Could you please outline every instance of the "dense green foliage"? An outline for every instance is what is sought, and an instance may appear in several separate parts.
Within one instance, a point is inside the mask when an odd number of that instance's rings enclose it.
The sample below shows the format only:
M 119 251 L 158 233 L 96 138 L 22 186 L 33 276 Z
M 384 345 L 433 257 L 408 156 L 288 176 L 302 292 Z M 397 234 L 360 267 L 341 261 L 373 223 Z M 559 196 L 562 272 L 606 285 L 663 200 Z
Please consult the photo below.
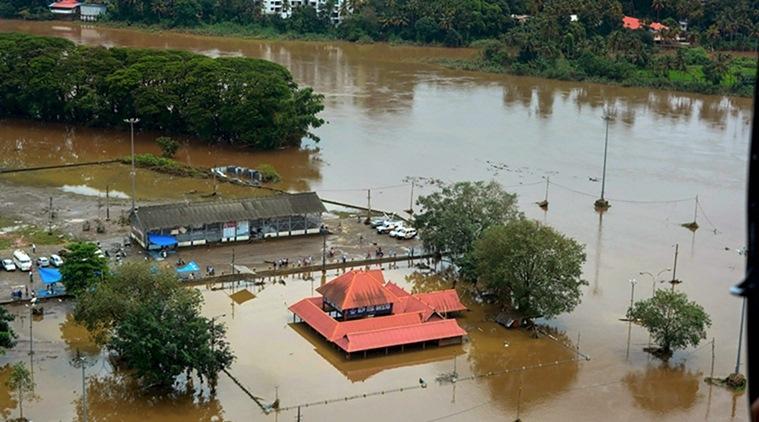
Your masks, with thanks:
M 690 346 L 697 346 L 705 335 L 706 328 L 711 325 L 710 317 L 699 304 L 689 301 L 686 294 L 667 289 L 661 289 L 656 291 L 655 295 L 651 298 L 637 302 L 627 312 L 628 318 L 635 320 L 648 329 L 654 340 L 660 347 L 664 356 L 669 356 L 672 351 Z
M 589 284 L 581 278 L 582 266 L 586 258 L 583 246 L 574 240 L 563 235 L 552 228 L 526 219 L 515 219 L 504 225 L 490 226 L 475 243 L 473 253 L 477 276 L 487 289 L 494 293 L 502 307 L 528 319 L 541 317 L 552 318 L 562 313 L 571 311 L 581 302 L 581 286 Z
M 35 385 L 30 371 L 23 362 L 19 362 L 13 365 L 9 376 L 5 384 L 8 389 L 14 393 L 15 397 L 19 404 L 19 409 L 20 415 L 19 420 L 24 421 L 26 420 L 23 415 L 23 401 L 33 398 L 33 393 Z
M 67 292 L 77 295 L 92 287 L 107 276 L 108 268 L 106 259 L 98 256 L 97 252 L 98 248 L 94 243 L 88 242 L 75 242 L 67 245 L 66 258 L 60 270 L 62 277 L 62 281 L 66 288 Z
M 679 24 L 673 20 L 666 22 L 672 28 L 661 32 L 661 43 L 655 43 L 653 33 L 643 29 L 633 31 L 621 28 L 622 9 L 616 0 L 605 0 L 591 3 L 599 8 L 583 9 L 590 14 L 579 13 L 577 21 L 571 23 L 567 17 L 571 9 L 554 7 L 558 2 L 547 2 L 539 14 L 518 25 L 499 39 L 484 43 L 479 60 L 453 64 L 466 68 L 492 70 L 570 80 L 586 80 L 710 93 L 721 93 L 751 96 L 756 79 L 756 62 L 754 58 L 736 58 L 725 53 L 709 54 L 701 47 L 690 48 L 680 47 L 673 51 L 663 48 L 674 43 L 677 36 L 687 36 L 679 30 Z M 593 16 L 602 18 L 597 20 Z
M 15 341 L 16 335 L 10 326 L 10 322 L 16 318 L 8 312 L 4 307 L 0 307 L 0 355 L 4 354 L 5 350 L 14 347 L 16 343 Z
M 256 170 L 261 174 L 261 180 L 265 183 L 275 183 L 281 180 L 281 176 L 273 166 L 265 163 L 258 166 Z
M 171 133 L 185 134 L 212 142 L 223 142 L 266 149 L 299 145 L 304 137 L 319 140 L 309 131 L 324 122 L 316 116 L 323 108 L 322 97 L 308 88 L 299 89 L 285 67 L 263 60 L 235 57 L 216 59 L 187 52 L 77 46 L 67 40 L 10 33 L 0 35 L 0 116 L 14 116 L 46 121 L 67 122 L 96 126 L 124 127 L 123 118 L 139 116 L 141 128 Z
M 163 137 L 158 137 L 155 141 L 161 150 L 161 155 L 162 157 L 170 159 L 174 157 L 180 145 L 177 141 L 170 137 L 161 136 Z
M 426 196 L 420 196 L 416 202 L 423 210 L 415 216 L 414 224 L 426 249 L 432 251 L 449 253 L 466 276 L 471 268 L 468 255 L 475 241 L 485 229 L 493 225 L 502 224 L 521 216 L 516 204 L 516 195 L 505 192 L 497 182 L 459 182 L 454 184 L 445 186 L 439 191 Z
M 224 326 L 200 315 L 202 297 L 197 290 L 183 287 L 172 270 L 160 270 L 145 263 L 135 262 L 123 264 L 94 289 L 90 290 L 79 296 L 74 313 L 76 321 L 87 327 L 97 343 L 107 345 L 132 372 L 134 378 L 145 387 L 169 389 L 181 373 L 194 371 L 197 375 L 210 381 L 214 385 L 218 372 L 232 364 L 234 357 L 226 340 Z

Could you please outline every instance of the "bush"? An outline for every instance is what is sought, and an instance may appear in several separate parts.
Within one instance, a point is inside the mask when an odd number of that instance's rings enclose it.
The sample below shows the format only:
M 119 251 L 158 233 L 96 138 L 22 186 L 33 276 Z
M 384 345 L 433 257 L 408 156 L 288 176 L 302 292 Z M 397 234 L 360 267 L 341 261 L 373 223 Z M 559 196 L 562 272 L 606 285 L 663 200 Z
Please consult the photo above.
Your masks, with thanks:
M 275 183 L 281 180 L 281 176 L 272 165 L 268 164 L 260 164 L 257 169 L 261 175 L 262 181 L 266 183 Z
M 691 48 L 685 48 L 681 50 L 685 61 L 685 65 L 706 65 L 710 63 L 709 55 L 706 50 L 702 47 L 695 47 Z
M 169 137 L 158 137 L 155 141 L 161 149 L 161 156 L 165 158 L 173 158 L 175 155 L 179 147 L 179 143 L 173 139 Z

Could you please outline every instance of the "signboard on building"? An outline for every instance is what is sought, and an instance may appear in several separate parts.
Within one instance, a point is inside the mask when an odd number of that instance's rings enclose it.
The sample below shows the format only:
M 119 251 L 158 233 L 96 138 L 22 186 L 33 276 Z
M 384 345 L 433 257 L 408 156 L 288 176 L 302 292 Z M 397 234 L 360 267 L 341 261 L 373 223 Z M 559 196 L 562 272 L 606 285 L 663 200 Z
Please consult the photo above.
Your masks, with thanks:
M 236 226 L 237 228 L 236 222 L 228 222 L 223 224 L 222 237 L 225 238 L 234 238 L 236 234 Z

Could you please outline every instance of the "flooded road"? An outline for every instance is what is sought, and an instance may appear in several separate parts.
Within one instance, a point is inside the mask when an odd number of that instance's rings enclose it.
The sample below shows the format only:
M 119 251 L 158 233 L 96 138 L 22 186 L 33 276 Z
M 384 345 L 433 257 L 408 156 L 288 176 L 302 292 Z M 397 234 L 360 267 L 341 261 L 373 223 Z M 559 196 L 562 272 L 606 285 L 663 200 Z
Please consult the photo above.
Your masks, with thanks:
M 347 362 L 307 330 L 288 326 L 286 305 L 310 293 L 310 282 L 291 282 L 261 291 L 257 298 L 236 307 L 232 319 L 230 301 L 223 292 L 206 293 L 206 315 L 228 314 L 233 348 L 239 357 L 232 372 L 256 394 L 272 399 L 277 385 L 283 406 L 415 385 L 421 376 L 430 384 L 428 388 L 303 409 L 304 420 L 514 420 L 518 408 L 524 420 L 608 420 L 610 413 L 623 420 L 745 420 L 745 398 L 704 384 L 711 363 L 710 344 L 677 353 L 667 366 L 642 352 L 649 339 L 644 330 L 619 321 L 629 304 L 632 278 L 637 278 L 635 298 L 651 296 L 652 279 L 639 273 L 671 268 L 675 243 L 681 245 L 677 277 L 685 282 L 677 287 L 704 306 L 714 322 L 706 337 L 716 339 L 716 376 L 731 372 L 735 363 L 740 303 L 727 289 L 741 278 L 744 260 L 734 251 L 745 244 L 745 185 L 751 100 L 715 97 L 447 70 L 429 63 L 443 57 L 465 57 L 473 51 L 391 46 L 257 41 L 82 27 L 64 23 L 0 22 L 0 30 L 62 36 L 84 44 L 186 49 L 210 55 L 241 55 L 266 58 L 286 65 L 299 83 L 310 85 L 326 96 L 324 118 L 330 122 L 317 131 L 323 142 L 296 151 L 246 152 L 189 143 L 180 150 L 179 159 L 197 165 L 272 163 L 284 176 L 282 187 L 294 190 L 315 189 L 325 198 L 364 204 L 370 187 L 373 207 L 402 210 L 410 204 L 409 175 L 449 181 L 495 179 L 519 195 L 521 207 L 529 217 L 543 221 L 585 243 L 588 260 L 583 274 L 590 283 L 577 310 L 548 323 L 590 356 L 592 360 L 458 382 L 456 386 L 436 384 L 434 378 L 456 365 L 461 377 L 565 359 L 572 351 L 547 339 L 534 340 L 519 332 L 506 332 L 487 320 L 486 310 L 474 310 L 461 321 L 471 340 L 463 346 Z M 84 161 L 128 154 L 128 133 L 6 120 L 0 122 L 0 167 Z M 101 399 L 100 420 L 139 420 L 180 415 L 190 419 L 209 420 L 216 414 L 228 420 L 265 419 L 232 382 L 222 376 L 218 397 L 178 397 L 170 403 L 142 403 L 117 383 L 103 384 L 122 406 Z M 39 419 L 75 420 L 78 374 L 61 355 L 38 363 L 48 393 L 65 392 L 65 405 L 47 398 L 32 406 Z M 82 186 L 103 190 L 111 177 L 111 189 L 129 193 L 126 167 L 94 173 L 91 169 L 12 177 L 14 183 Z M 603 141 L 603 107 L 614 105 L 618 117 L 611 125 L 606 193 L 613 207 L 601 217 L 591 209 L 599 191 Z M 145 171 L 140 198 L 181 197 L 177 192 L 210 189 L 208 185 L 169 187 Z M 40 324 L 48 342 L 58 344 L 63 309 Z M 157 134 L 138 134 L 138 152 L 158 152 L 152 141 Z M 694 234 L 679 225 L 693 220 L 696 194 L 702 204 L 696 215 L 701 228 Z M 545 195 L 544 175 L 551 179 L 547 214 L 533 204 Z M 392 281 L 403 281 L 409 270 L 388 272 Z M 11 406 L 0 391 L 0 409 Z M 294 412 L 279 415 L 280 420 L 294 420 Z M 20 352 L 0 360 L 21 358 Z M 415 194 L 431 189 L 417 186 Z

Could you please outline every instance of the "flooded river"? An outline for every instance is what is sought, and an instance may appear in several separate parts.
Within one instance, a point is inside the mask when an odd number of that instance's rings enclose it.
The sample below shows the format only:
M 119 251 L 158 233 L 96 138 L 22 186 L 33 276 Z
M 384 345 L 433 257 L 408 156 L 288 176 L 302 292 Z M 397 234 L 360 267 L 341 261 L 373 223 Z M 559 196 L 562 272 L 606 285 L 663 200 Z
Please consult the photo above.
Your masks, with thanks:
M 0 30 L 61 36 L 90 45 L 178 48 L 211 55 L 244 55 L 277 61 L 290 69 L 297 81 L 325 94 L 327 124 L 316 132 L 323 140 L 302 149 L 261 153 L 214 148 L 191 142 L 179 151 L 180 160 L 197 165 L 272 163 L 284 176 L 282 188 L 317 191 L 326 198 L 364 204 L 370 187 L 373 207 L 392 210 L 408 209 L 411 192 L 406 177 L 436 178 L 446 181 L 495 179 L 519 194 L 521 207 L 529 217 L 544 221 L 586 244 L 585 277 L 590 283 L 577 310 L 546 323 L 560 331 L 556 337 L 589 355 L 592 359 L 549 365 L 575 356 L 571 350 L 549 339 L 534 340 L 519 332 L 507 332 L 488 320 L 489 310 L 476 307 L 460 321 L 471 337 L 466 345 L 351 361 L 346 361 L 307 330 L 289 326 L 286 305 L 310 293 L 310 282 L 292 280 L 257 293 L 258 297 L 233 308 L 225 292 L 207 292 L 205 312 L 210 316 L 226 313 L 232 345 L 238 356 L 232 372 L 256 394 L 272 400 L 277 389 L 283 407 L 414 385 L 423 377 L 430 387 L 301 409 L 305 420 L 514 420 L 518 411 L 524 420 L 608 420 L 610 414 L 621 420 L 745 420 L 745 398 L 703 383 L 710 370 L 710 344 L 677 353 L 666 366 L 642 351 L 649 341 L 645 330 L 619 321 L 629 303 L 632 277 L 637 279 L 635 298 L 651 296 L 652 280 L 641 272 L 655 273 L 672 265 L 675 244 L 680 244 L 679 288 L 704 306 L 714 322 L 707 335 L 716 342 L 715 375 L 724 376 L 735 366 L 740 303 L 727 289 L 741 278 L 744 260 L 734 251 L 745 244 L 745 193 L 751 100 L 727 98 L 446 70 L 432 63 L 441 58 L 470 56 L 471 50 L 292 42 L 270 42 L 98 28 L 62 23 L 0 22 Z M 206 391 L 157 402 L 136 398 L 134 391 L 115 382 L 102 358 L 91 370 L 100 374 L 90 399 L 91 420 L 158 420 L 265 419 L 256 406 L 225 375 L 214 399 Z M 0 167 L 86 161 L 128 154 L 128 133 L 6 120 L 0 122 Z M 67 305 L 59 305 L 34 328 L 50 352 L 35 356 L 40 399 L 28 409 L 37 420 L 72 420 L 80 412 L 78 371 L 68 364 L 72 339 L 64 326 Z M 2 180 L 35 185 L 130 191 L 125 167 L 18 175 Z M 613 207 L 601 217 L 591 207 L 599 192 L 604 128 L 601 116 L 606 105 L 614 106 L 618 115 L 609 128 L 609 157 L 606 193 Z M 145 171 L 138 198 L 182 197 L 184 192 L 211 188 L 178 179 L 173 186 Z M 495 375 L 439 386 L 434 379 L 455 366 L 461 378 L 494 371 Z M 139 134 L 136 139 L 138 152 L 157 151 L 152 141 L 157 134 Z M 701 204 L 696 216 L 701 227 L 695 234 L 679 225 L 693 220 L 696 194 Z M 545 197 L 544 177 L 550 177 L 548 213 L 533 204 Z M 387 272 L 391 280 L 408 283 L 409 269 Z M 0 390 L 0 414 L 15 406 Z M 546 367 L 499 374 L 507 369 L 540 364 Z M 28 359 L 22 349 L 0 359 Z M 295 420 L 294 410 L 268 419 Z M 28 333 L 28 321 L 18 320 L 19 332 Z M 416 187 L 414 194 L 429 192 L 430 186 Z

